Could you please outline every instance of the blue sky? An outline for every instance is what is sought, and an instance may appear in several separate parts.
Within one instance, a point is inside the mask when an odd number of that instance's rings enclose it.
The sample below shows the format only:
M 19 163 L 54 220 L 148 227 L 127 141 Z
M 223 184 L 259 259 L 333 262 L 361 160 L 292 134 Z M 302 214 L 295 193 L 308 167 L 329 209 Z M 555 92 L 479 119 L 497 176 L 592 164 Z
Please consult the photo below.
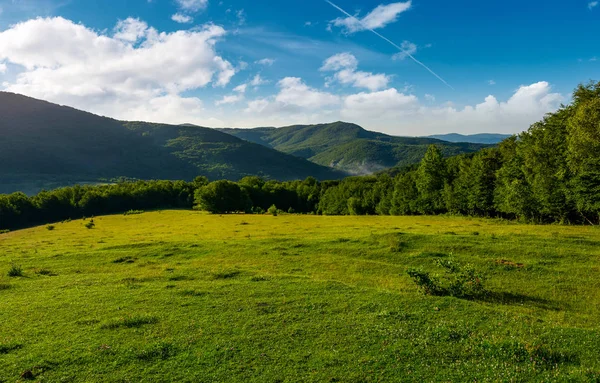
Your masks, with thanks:
M 357 17 L 351 19 L 325 1 L 157 0 L 0 0 L 0 88 L 118 118 L 178 123 L 191 122 L 208 126 L 252 127 L 343 120 L 356 122 L 368 129 L 401 135 L 419 135 L 448 132 L 519 132 L 569 98 L 569 94 L 578 83 L 600 78 L 600 5 L 591 0 L 465 1 L 418 0 L 400 1 L 334 0 L 335 4 Z M 368 31 L 370 27 L 404 49 L 404 54 L 383 39 Z M 405 53 L 421 62 L 450 84 L 450 88 Z

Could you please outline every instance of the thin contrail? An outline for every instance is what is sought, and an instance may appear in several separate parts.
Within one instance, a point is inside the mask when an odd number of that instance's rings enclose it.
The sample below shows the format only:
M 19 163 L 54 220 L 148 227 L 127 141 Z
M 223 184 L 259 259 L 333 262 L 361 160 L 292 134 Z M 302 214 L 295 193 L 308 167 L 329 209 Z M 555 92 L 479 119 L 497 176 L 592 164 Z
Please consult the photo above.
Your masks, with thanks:
M 335 8 L 349 17 L 355 20 L 364 28 L 370 31 L 390 44 L 412 59 L 416 63 L 423 67 L 433 75 L 447 86 L 453 90 L 456 90 L 442 78 L 427 66 L 423 63 L 415 58 L 415 57 L 392 41 L 387 38 L 374 30 L 365 26 L 360 20 L 329 0 L 324 0 L 328 3 Z

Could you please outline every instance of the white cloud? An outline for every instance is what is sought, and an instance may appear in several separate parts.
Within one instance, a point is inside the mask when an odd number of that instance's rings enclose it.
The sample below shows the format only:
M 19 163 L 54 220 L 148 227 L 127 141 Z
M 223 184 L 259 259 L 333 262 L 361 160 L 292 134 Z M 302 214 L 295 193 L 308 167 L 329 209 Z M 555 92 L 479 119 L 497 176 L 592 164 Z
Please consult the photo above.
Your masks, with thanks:
M 434 95 L 429 94 L 425 94 L 424 98 L 425 98 L 426 101 L 431 102 L 435 102 L 436 98 Z
M 186 15 L 181 13 L 177 13 L 173 15 L 172 15 L 171 19 L 176 22 L 181 24 L 192 23 L 194 20 L 194 18 L 188 15 Z
M 591 62 L 596 62 L 598 60 L 597 57 L 593 57 L 588 60 Z
M 418 48 L 417 45 L 409 41 L 403 41 L 401 45 L 401 47 L 403 51 L 396 54 L 391 57 L 395 60 L 403 60 L 410 56 L 414 56 L 417 52 Z
M 255 62 L 257 64 L 267 66 L 271 66 L 275 63 L 275 59 L 268 58 L 264 58 L 264 59 L 259 60 Z
M 334 55 L 325 60 L 325 61 L 320 69 L 322 71 L 337 71 L 343 69 L 356 69 L 358 65 L 358 61 L 355 56 L 347 52 Z
M 340 100 L 338 96 L 325 92 L 321 92 L 306 85 L 300 78 L 294 77 L 287 77 L 279 81 L 278 85 L 281 89 L 279 93 L 276 97 L 276 101 L 286 105 L 291 105 L 306 108 L 319 108 L 330 105 L 338 104 Z
M 399 15 L 411 8 L 411 1 L 393 3 L 386 5 L 380 5 L 364 17 L 363 18 L 357 17 L 338 18 L 332 21 L 331 24 L 344 29 L 346 33 L 353 33 L 366 30 L 382 28 L 391 23 L 397 21 Z
M 588 8 L 591 10 L 598 6 L 599 2 L 597 1 L 593 1 L 588 3 Z
M 236 95 L 231 95 L 225 96 L 220 100 L 215 102 L 215 105 L 220 106 L 220 105 L 229 104 L 233 104 L 243 100 L 244 96 L 240 94 Z
M 346 85 L 351 85 L 357 88 L 365 88 L 374 91 L 387 87 L 390 80 L 390 77 L 384 74 L 375 74 L 368 72 L 357 71 L 358 61 L 355 56 L 349 53 L 342 53 L 330 57 L 324 62 L 320 70 L 323 71 L 337 71 L 334 75 L 334 79 L 340 83 Z
M 3 84 L 5 90 L 27 95 L 122 119 L 141 119 L 175 123 L 201 119 L 203 114 L 201 101 L 196 98 L 180 96 L 182 92 L 209 86 L 224 86 L 228 84 L 235 71 L 230 63 L 216 54 L 215 47 L 216 41 L 227 33 L 223 28 L 213 25 L 207 25 L 191 31 L 178 31 L 170 33 L 160 33 L 136 18 L 118 22 L 113 37 L 105 35 L 60 17 L 31 20 L 14 25 L 0 33 L 0 60 L 23 67 L 13 82 Z
M 347 96 L 344 101 L 344 105 L 341 113 L 344 118 L 358 119 L 371 118 L 382 119 L 404 113 L 404 111 L 411 111 L 418 107 L 418 100 L 416 96 L 412 95 L 407 95 L 399 93 L 396 89 L 392 88 L 378 92 L 363 93 Z
M 354 121 L 367 129 L 382 131 L 395 135 L 405 135 L 418 136 L 431 134 L 456 132 L 468 134 L 485 132 L 516 133 L 528 129 L 531 124 L 541 119 L 545 114 L 556 110 L 565 99 L 560 94 L 554 93 L 547 81 L 519 87 L 507 101 L 501 101 L 490 95 L 481 103 L 458 108 L 451 102 L 442 102 L 436 105 L 433 96 L 427 95 L 422 101 L 414 95 L 409 95 L 392 88 L 375 92 L 362 92 L 341 97 L 309 87 L 300 78 L 287 78 L 279 82 L 280 92 L 273 97 L 250 101 L 240 121 L 229 121 L 229 126 L 273 126 L 297 123 L 314 123 L 339 120 Z
M 488 85 L 492 86 L 496 85 L 496 81 L 494 80 L 489 80 L 488 83 Z
M 179 8 L 184 11 L 191 12 L 197 12 L 206 9 L 208 5 L 209 1 L 207 0 L 176 0 L 176 2 Z
M 233 89 L 234 92 L 243 93 L 245 93 L 247 89 L 247 84 L 241 84 Z
M 7 69 L 7 67 L 5 63 L 0 62 L 0 74 L 2 74 L 6 73 Z
M 393 89 L 372 93 L 364 93 L 348 96 L 345 100 L 341 114 L 343 119 L 348 119 L 371 128 L 394 134 L 424 135 L 436 133 L 448 133 L 452 132 L 467 133 L 493 132 L 506 133 L 516 133 L 528 129 L 531 124 L 541 119 L 545 114 L 556 110 L 564 99 L 560 94 L 552 93 L 550 85 L 546 82 L 540 82 L 533 84 L 519 87 L 507 101 L 502 102 L 490 95 L 482 103 L 460 109 L 446 103 L 438 106 L 425 106 L 414 96 L 407 96 Z
M 146 36 L 149 31 L 148 24 L 138 19 L 132 18 L 128 18 L 125 20 L 120 20 L 117 24 L 114 29 L 114 38 L 118 40 L 122 40 L 128 42 L 134 43 Z
M 269 100 L 263 99 L 257 99 L 259 100 L 255 100 L 248 102 L 248 106 L 245 110 L 246 113 L 262 113 L 270 104 Z
M 268 83 L 268 81 L 263 79 L 260 75 L 261 74 L 256 74 L 249 84 L 252 86 L 259 87 L 257 86 L 263 85 Z

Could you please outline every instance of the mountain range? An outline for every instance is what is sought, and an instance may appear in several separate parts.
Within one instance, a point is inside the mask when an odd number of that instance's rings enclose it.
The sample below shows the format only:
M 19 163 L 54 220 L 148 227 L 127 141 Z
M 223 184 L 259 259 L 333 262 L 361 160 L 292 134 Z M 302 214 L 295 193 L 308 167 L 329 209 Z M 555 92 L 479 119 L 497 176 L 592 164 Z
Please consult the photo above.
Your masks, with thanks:
M 393 167 L 410 165 L 419 162 L 424 155 L 429 145 L 436 144 L 446 156 L 475 152 L 487 146 L 483 144 L 466 142 L 452 143 L 429 137 L 404 137 L 392 136 L 377 132 L 369 131 L 355 124 L 342 122 L 336 122 L 327 124 L 311 125 L 297 125 L 279 128 L 272 127 L 248 129 L 218 129 L 221 131 L 254 143 L 286 153 L 309 160 L 317 164 L 337 169 L 355 175 L 364 175 Z
M 121 121 L 12 93 L 0 92 L 0 193 L 8 193 L 19 190 L 31 194 L 43 189 L 82 183 L 110 182 L 117 178 L 152 179 L 179 179 L 190 180 L 201 174 L 213 179 L 237 179 L 256 174 L 267 179 L 290 180 L 312 176 L 318 179 L 339 179 L 349 175 L 368 174 L 392 167 L 414 164 L 420 161 L 429 145 L 437 144 L 446 156 L 474 152 L 488 145 L 462 142 L 452 143 L 429 137 L 396 137 L 366 130 L 357 125 L 343 122 L 314 125 L 298 125 L 279 128 L 229 129 L 214 129 L 187 124 L 177 125 Z

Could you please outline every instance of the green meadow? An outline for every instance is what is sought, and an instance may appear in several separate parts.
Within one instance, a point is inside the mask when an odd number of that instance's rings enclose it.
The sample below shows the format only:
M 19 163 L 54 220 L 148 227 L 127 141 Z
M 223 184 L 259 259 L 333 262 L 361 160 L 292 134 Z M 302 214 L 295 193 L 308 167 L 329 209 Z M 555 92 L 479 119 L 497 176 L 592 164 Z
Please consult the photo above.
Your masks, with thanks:
M 522 225 L 506 221 L 447 217 L 209 215 L 193 211 L 159 211 L 140 214 L 94 217 L 94 228 L 85 227 L 90 221 L 80 220 L 0 234 L 0 382 L 31 381 L 46 382 L 373 382 L 490 381 L 581 382 L 600 381 L 600 230 L 595 227 Z M 434 274 L 443 272 L 435 262 L 441 258 L 472 266 L 482 276 L 486 294 L 469 298 L 424 295 L 406 272 L 417 267 Z

